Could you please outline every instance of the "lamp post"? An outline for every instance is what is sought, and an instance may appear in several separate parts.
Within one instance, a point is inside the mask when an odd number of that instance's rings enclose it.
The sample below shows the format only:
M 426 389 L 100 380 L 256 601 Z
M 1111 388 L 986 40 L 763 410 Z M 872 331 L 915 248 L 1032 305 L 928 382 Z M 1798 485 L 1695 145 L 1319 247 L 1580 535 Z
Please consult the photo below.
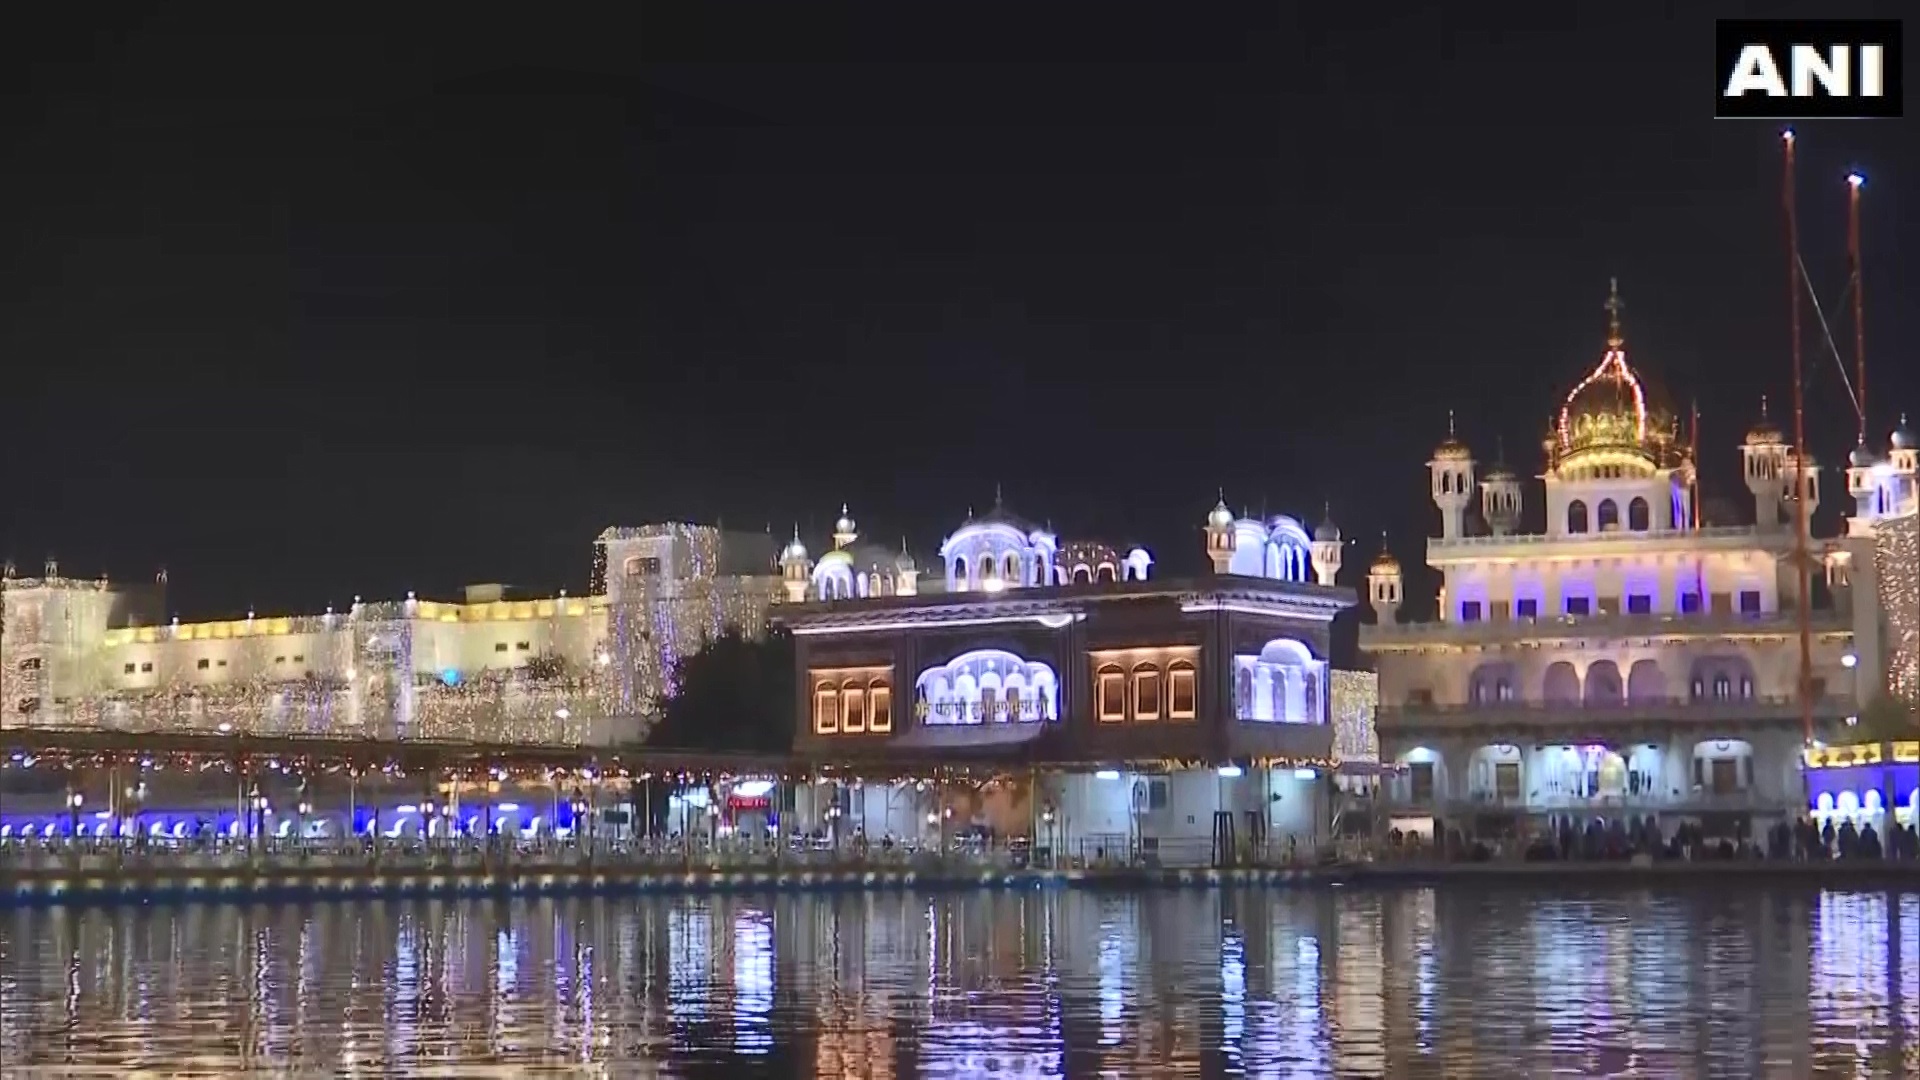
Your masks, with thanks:
M 84 795 L 79 790 L 70 790 L 67 799 L 69 814 L 69 831 L 70 843 L 77 847 L 80 839 L 80 816 L 84 801 Z
M 271 804 L 268 798 L 255 783 L 250 792 L 250 819 L 249 830 L 251 843 L 258 848 L 264 840 L 266 832 L 266 818 Z

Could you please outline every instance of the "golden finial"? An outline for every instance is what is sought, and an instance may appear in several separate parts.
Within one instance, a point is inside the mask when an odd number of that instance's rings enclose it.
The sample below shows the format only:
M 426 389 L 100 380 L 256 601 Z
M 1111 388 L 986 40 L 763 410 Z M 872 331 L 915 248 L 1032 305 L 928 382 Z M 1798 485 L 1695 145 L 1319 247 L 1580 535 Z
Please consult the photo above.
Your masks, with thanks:
M 1451 407 L 1448 411 L 1448 438 L 1453 440 L 1457 436 L 1455 420 L 1455 412 Z
M 1609 316 L 1609 324 L 1608 347 L 1613 350 L 1618 350 L 1625 344 L 1620 317 L 1625 305 L 1619 294 L 1617 277 L 1610 278 L 1610 292 L 1608 300 L 1604 306 Z

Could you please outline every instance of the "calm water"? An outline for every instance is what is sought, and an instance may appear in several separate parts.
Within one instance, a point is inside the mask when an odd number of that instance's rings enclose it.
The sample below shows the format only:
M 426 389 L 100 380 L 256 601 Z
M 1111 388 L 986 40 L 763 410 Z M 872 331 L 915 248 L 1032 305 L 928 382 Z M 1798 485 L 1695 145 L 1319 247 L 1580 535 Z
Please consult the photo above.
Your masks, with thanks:
M 5 1076 L 232 1075 L 244 1070 L 430 1076 L 1221 1076 L 1469 1077 L 1565 1074 L 1676 1077 L 1920 1076 L 1920 894 L 1855 893 L 1743 888 L 1573 893 L 1508 889 L 807 896 L 236 907 L 0 914 L 0 1058 Z

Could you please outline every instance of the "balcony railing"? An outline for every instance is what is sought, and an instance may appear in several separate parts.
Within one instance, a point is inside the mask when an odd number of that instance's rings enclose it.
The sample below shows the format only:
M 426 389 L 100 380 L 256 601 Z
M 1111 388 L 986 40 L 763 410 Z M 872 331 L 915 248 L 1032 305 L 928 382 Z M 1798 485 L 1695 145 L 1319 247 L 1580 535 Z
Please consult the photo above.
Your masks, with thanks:
M 1428 539 L 1428 551 L 1435 553 L 1451 552 L 1463 548 L 1498 547 L 1512 545 L 1576 544 L 1600 544 L 1612 541 L 1684 540 L 1688 541 L 1765 540 L 1767 548 L 1791 546 L 1793 539 L 1791 531 L 1784 529 L 1767 530 L 1749 526 L 1719 526 L 1696 529 L 1605 530 L 1557 535 L 1539 533 L 1432 538 Z
M 1361 646 L 1432 641 L 1463 641 L 1486 642 L 1593 636 L 1624 637 L 1675 635 L 1721 635 L 1747 633 L 1791 633 L 1798 629 L 1798 614 L 1792 611 L 1748 613 L 1610 613 L 1468 621 L 1447 621 L 1361 626 Z M 1810 621 L 1815 633 L 1851 630 L 1851 620 L 1835 611 L 1815 610 Z
M 1787 798 L 1772 798 L 1750 789 L 1730 792 L 1689 791 L 1676 795 L 1656 792 L 1610 796 L 1580 796 L 1560 794 L 1505 798 L 1482 792 L 1470 793 L 1466 798 L 1454 799 L 1437 794 L 1425 800 L 1385 793 L 1379 803 L 1386 811 L 1419 811 L 1456 816 L 1480 813 L 1631 812 L 1659 812 L 1682 813 L 1772 811 L 1794 801 Z
M 1796 720 L 1802 714 L 1798 699 L 1790 696 L 1735 699 L 1662 698 L 1615 702 L 1561 703 L 1519 701 L 1491 701 L 1467 704 L 1405 704 L 1380 706 L 1375 715 L 1380 726 L 1459 727 L 1465 728 L 1504 724 L 1577 726 L 1625 721 L 1661 721 L 1709 724 L 1730 721 Z M 1815 720 L 1837 720 L 1853 714 L 1856 709 L 1850 696 L 1829 695 L 1816 699 L 1812 709 Z

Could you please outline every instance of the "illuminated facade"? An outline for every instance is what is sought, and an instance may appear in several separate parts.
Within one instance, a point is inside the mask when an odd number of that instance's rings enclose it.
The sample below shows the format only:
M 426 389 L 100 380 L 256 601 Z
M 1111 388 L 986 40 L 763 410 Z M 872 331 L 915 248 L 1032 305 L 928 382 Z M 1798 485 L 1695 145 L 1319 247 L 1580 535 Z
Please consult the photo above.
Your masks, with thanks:
M 511 598 L 501 586 L 470 586 L 463 601 L 354 602 L 347 610 L 197 623 L 162 622 L 164 577 L 149 589 L 62 577 L 51 562 L 41 578 L 20 578 L 9 569 L 0 588 L 6 609 L 0 657 L 6 676 L 4 725 L 435 740 L 583 744 L 636 739 L 668 682 L 675 661 L 730 625 L 758 633 L 778 589 L 769 537 L 671 524 L 605 531 L 595 542 L 594 586 L 586 597 Z
M 1482 474 L 1468 447 L 1450 434 L 1427 464 L 1442 530 L 1427 543 L 1426 561 L 1443 579 L 1436 621 L 1400 623 L 1404 578 L 1398 561 L 1384 550 L 1370 566 L 1368 592 L 1376 623 L 1362 629 L 1361 644 L 1379 672 L 1381 757 L 1406 768 L 1388 782 L 1386 795 L 1400 808 L 1498 828 L 1526 817 L 1703 819 L 1720 814 L 1742 815 L 1759 826 L 1805 807 L 1800 752 L 1806 739 L 1797 694 L 1799 667 L 1793 450 L 1764 413 L 1740 447 L 1744 481 L 1755 503 L 1754 525 L 1705 525 L 1695 504 L 1695 456 L 1675 422 L 1657 410 L 1627 360 L 1617 292 L 1608 301 L 1611 327 L 1603 357 L 1558 408 L 1545 441 L 1544 530 L 1522 530 L 1526 499 L 1518 473 L 1499 463 Z M 1868 659 L 1855 654 L 1855 623 L 1878 599 L 1832 568 L 1848 562 L 1833 546 L 1808 538 L 1815 557 L 1827 551 L 1834 604 L 1811 611 L 1813 711 L 1818 724 L 1839 724 L 1853 714 Z M 1806 462 L 1808 518 L 1820 498 L 1819 470 Z
M 1319 820 L 1314 768 L 1331 765 L 1336 712 L 1364 726 L 1370 711 L 1335 700 L 1327 656 L 1329 623 L 1355 601 L 1348 591 L 1315 582 L 1314 544 L 1295 521 L 1239 522 L 1221 505 L 1206 522 L 1217 574 L 1200 580 L 1160 580 L 1147 550 L 1092 542 L 1068 542 L 996 505 L 990 513 L 965 520 L 939 547 L 940 563 L 921 579 L 904 552 L 891 565 L 860 549 L 851 518 L 843 513 L 831 547 L 816 564 L 797 538 L 782 556 L 783 581 L 792 600 L 773 614 L 795 634 L 798 671 L 796 749 L 808 755 L 951 757 L 1085 768 L 1050 776 L 1036 802 L 1028 793 L 1012 800 L 1003 829 L 1050 833 L 1055 844 L 1106 845 L 1117 855 L 1142 844 L 1207 843 L 1218 825 L 1239 836 L 1276 829 L 1310 838 Z M 899 793 L 868 788 L 841 817 L 888 822 L 892 831 L 914 831 L 921 810 L 898 811 Z M 945 828 L 946 808 L 933 808 L 929 827 Z M 1342 740 L 1365 750 L 1366 734 Z M 1372 687 L 1340 683 L 1343 693 Z M 1235 563 L 1241 543 L 1251 556 Z

